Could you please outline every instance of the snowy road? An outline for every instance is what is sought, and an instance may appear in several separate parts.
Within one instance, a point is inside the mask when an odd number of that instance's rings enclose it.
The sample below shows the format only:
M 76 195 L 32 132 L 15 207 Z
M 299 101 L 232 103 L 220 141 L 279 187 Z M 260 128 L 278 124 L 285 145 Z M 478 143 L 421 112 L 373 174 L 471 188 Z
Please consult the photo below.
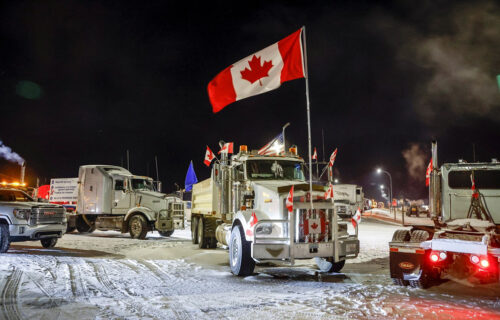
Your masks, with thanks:
M 317 276 L 313 261 L 307 261 L 296 267 L 281 267 L 259 266 L 253 276 L 240 278 L 230 275 L 226 250 L 200 250 L 190 243 L 188 231 L 178 232 L 170 240 L 151 233 L 147 241 L 134 240 L 115 232 L 99 232 L 86 236 L 75 234 L 65 235 L 56 249 L 48 250 L 30 242 L 13 245 L 8 253 L 0 255 L 0 319 L 243 319 L 332 319 L 392 319 L 459 319 L 468 318 L 485 319 L 500 318 L 500 290 L 498 286 L 467 288 L 450 282 L 429 290 L 410 289 L 393 286 L 388 275 L 388 260 L 387 243 L 397 227 L 364 220 L 360 227 L 361 255 L 345 265 L 344 274 Z

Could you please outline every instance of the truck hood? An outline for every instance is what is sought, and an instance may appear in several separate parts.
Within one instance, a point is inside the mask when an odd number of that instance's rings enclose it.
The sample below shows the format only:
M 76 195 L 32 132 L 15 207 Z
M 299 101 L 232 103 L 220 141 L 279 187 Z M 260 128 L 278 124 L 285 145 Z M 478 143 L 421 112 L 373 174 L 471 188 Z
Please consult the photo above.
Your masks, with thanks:
M 162 199 L 166 198 L 166 194 L 154 191 L 144 190 L 136 190 L 137 193 L 140 194 L 149 196 Z
M 35 207 L 41 207 L 39 206 L 45 207 L 49 207 L 58 208 L 62 207 L 61 205 L 51 204 L 52 203 L 36 202 L 26 202 L 6 201 L 0 201 L 0 205 L 5 206 L 9 206 L 15 208 L 25 209 L 29 209 Z
M 253 182 L 255 185 L 263 187 L 273 191 L 276 192 L 284 187 L 289 187 L 289 188 L 293 185 L 298 185 L 306 183 L 306 182 L 290 180 L 272 180 L 270 181 L 255 181 Z

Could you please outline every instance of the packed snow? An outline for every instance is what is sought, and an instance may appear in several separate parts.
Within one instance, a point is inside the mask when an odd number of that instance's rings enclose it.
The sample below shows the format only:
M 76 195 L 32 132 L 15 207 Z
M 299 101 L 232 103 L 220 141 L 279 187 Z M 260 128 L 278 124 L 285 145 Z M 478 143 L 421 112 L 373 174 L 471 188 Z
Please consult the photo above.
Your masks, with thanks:
M 0 319 L 241 319 L 368 319 L 437 319 L 470 318 L 483 319 L 500 318 L 500 290 L 498 285 L 469 288 L 450 282 L 428 290 L 392 286 L 388 270 L 388 244 L 395 229 L 399 227 L 363 219 L 359 229 L 361 248 L 359 257 L 348 262 L 341 274 L 319 274 L 312 260 L 302 261 L 295 267 L 283 266 L 259 265 L 252 276 L 241 278 L 231 275 L 227 260 L 227 251 L 221 248 L 201 250 L 191 243 L 189 229 L 176 231 L 171 238 L 162 238 L 156 233 L 149 233 L 147 240 L 135 240 L 117 232 L 96 232 L 90 235 L 66 234 L 54 249 L 43 249 L 37 242 L 14 243 L 8 253 L 0 255 Z

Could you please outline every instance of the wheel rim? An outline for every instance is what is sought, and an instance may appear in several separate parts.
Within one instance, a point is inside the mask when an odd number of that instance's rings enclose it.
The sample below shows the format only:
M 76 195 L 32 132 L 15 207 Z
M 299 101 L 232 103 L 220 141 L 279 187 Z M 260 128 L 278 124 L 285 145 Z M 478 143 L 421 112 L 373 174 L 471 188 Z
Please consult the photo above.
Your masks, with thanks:
M 231 250 L 231 264 L 232 266 L 236 266 L 238 261 L 238 240 L 235 236 L 232 241 Z
M 132 233 L 134 236 L 139 235 L 142 229 L 142 225 L 139 218 L 135 217 L 134 217 L 131 222 L 130 227 Z

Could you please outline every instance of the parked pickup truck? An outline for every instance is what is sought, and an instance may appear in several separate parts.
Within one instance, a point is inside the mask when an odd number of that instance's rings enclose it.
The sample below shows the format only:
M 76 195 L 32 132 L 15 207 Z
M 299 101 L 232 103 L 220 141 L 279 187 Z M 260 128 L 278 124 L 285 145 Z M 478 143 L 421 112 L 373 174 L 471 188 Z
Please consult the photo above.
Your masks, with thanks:
M 7 251 L 11 242 L 32 241 L 41 241 L 42 246 L 46 248 L 50 248 L 55 246 L 58 238 L 62 237 L 66 230 L 66 226 L 67 222 L 64 207 L 52 204 L 36 202 L 24 192 L 20 190 L 12 188 L 0 188 L 0 254 Z

